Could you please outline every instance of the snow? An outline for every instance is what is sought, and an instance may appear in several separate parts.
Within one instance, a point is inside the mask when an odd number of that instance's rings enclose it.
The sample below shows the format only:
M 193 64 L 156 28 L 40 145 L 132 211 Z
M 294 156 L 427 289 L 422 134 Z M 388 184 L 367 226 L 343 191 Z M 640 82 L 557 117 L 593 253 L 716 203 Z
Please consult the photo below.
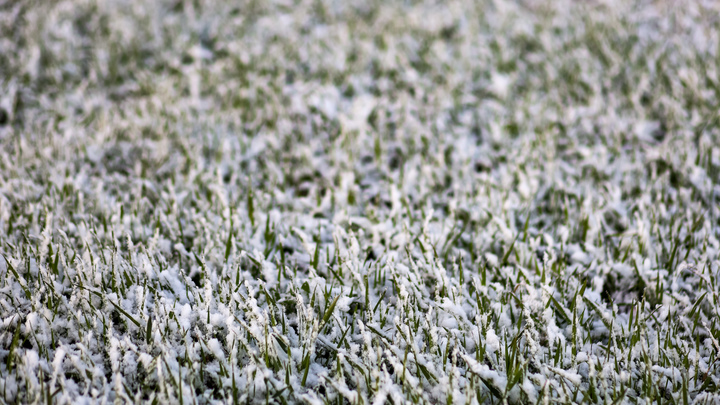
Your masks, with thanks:
M 676 8 L 667 2 L 471 1 L 422 2 L 272 1 L 242 6 L 230 1 L 64 1 L 0 7 L 0 267 L 0 403 L 288 403 L 504 403 L 649 402 L 717 403 L 720 297 L 720 133 L 717 129 L 719 35 L 717 2 L 700 1 Z

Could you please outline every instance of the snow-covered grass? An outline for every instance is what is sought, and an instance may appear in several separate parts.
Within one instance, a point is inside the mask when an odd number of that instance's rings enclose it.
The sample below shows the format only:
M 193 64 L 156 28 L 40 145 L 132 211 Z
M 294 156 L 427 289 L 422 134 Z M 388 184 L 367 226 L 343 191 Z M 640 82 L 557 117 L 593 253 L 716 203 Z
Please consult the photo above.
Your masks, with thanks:
M 631 403 L 718 404 L 720 393 L 720 7 L 713 1 L 386 1 L 29 0 L 0 2 L 0 395 L 0 403 L 300 403 L 323 404 Z

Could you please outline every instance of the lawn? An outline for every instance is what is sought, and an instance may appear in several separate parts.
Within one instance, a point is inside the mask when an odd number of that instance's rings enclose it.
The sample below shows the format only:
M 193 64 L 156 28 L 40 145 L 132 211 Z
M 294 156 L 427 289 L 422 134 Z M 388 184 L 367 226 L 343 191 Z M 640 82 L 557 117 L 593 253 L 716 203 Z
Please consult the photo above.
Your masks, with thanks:
M 527 0 L 370 1 L 312 0 L 146 0 L 0 1 L 0 403 L 295 404 L 719 404 L 720 395 L 720 5 L 715 1 Z

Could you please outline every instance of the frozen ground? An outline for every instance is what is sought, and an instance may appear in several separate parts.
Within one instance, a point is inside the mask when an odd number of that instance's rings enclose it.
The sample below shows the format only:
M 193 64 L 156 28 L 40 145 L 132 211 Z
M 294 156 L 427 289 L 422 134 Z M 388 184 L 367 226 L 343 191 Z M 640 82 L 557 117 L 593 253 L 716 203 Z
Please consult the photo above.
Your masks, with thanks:
M 0 261 L 0 403 L 303 403 L 320 404 L 633 403 L 720 404 L 720 9 L 715 1 L 471 1 L 405 2 L 279 1 L 6 1 L 0 3 Z

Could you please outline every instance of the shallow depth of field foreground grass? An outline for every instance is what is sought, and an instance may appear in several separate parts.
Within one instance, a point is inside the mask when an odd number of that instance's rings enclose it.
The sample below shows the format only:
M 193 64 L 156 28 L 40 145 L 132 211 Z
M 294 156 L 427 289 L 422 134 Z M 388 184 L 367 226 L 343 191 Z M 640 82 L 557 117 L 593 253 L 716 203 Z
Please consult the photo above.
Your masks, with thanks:
M 720 7 L 713 1 L 556 1 L 546 0 L 383 1 L 27 0 L 0 3 L 0 403 L 349 404 L 693 404 L 720 404 Z

